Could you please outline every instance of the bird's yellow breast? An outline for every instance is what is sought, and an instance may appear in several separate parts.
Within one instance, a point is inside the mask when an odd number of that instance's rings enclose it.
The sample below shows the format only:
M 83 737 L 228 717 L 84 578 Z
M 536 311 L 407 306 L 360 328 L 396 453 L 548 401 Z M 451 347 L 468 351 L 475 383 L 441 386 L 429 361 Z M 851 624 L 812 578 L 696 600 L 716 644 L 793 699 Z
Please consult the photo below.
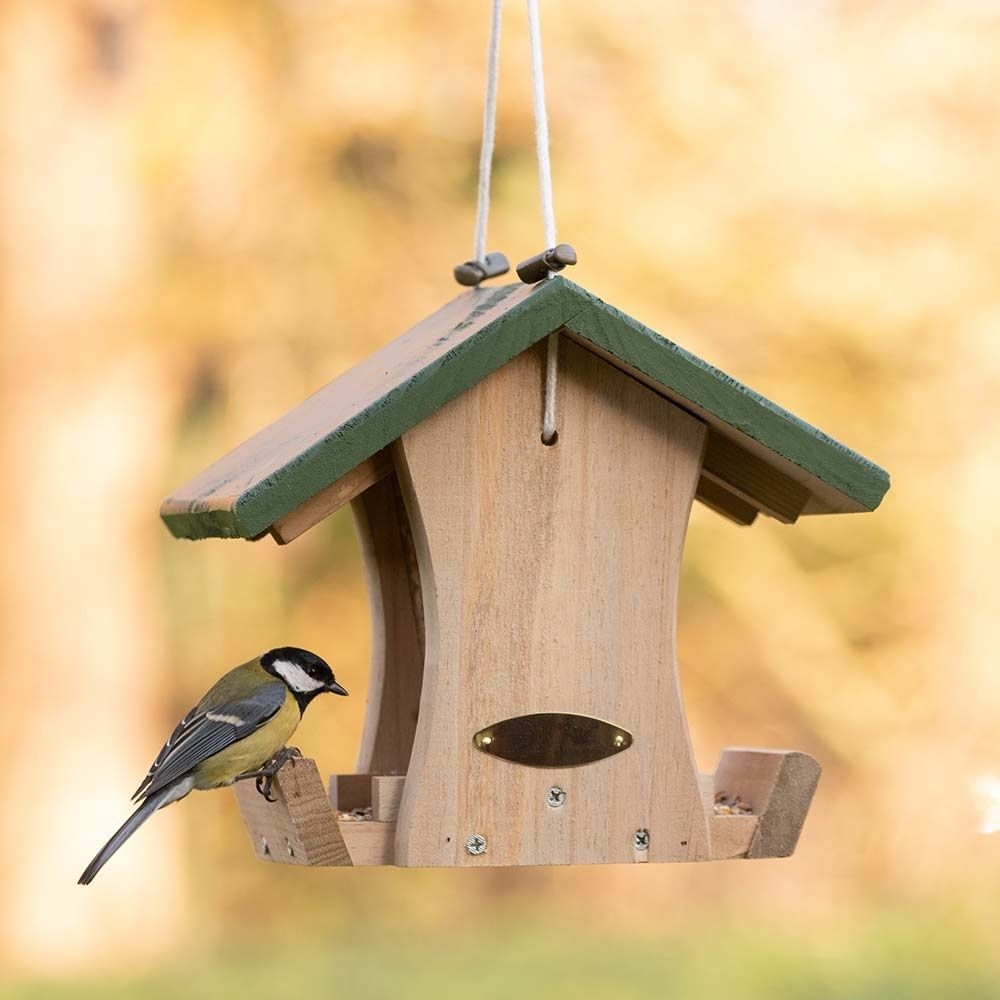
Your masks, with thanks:
M 210 789 L 231 783 L 240 773 L 258 769 L 286 744 L 300 722 L 301 714 L 296 700 L 290 693 L 286 693 L 283 705 L 276 714 L 255 732 L 228 747 L 196 767 L 194 771 L 195 787 L 199 789 Z

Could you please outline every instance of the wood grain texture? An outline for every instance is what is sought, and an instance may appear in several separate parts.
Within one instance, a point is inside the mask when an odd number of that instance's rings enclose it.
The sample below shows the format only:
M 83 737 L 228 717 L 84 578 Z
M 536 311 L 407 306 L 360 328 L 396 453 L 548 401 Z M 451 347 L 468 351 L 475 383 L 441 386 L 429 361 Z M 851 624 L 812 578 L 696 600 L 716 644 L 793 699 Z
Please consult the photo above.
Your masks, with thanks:
M 742 449 L 730 439 L 716 433 L 710 433 L 704 459 L 702 476 L 712 481 L 735 497 L 777 519 L 787 524 L 794 523 L 802 512 L 810 495 L 807 488 L 776 469 L 766 461 Z
M 708 774 L 700 773 L 698 776 L 698 781 L 702 802 L 703 811 L 707 815 L 711 815 L 713 811 L 714 801 L 714 774 Z
M 340 822 L 340 830 L 349 851 L 354 866 L 392 865 L 394 861 L 394 846 L 396 822 L 356 821 L 345 820 Z
M 399 805 L 406 779 L 405 775 L 351 774 L 331 775 L 329 783 L 329 801 L 334 811 L 347 812 L 371 808 L 374 820 L 382 822 L 396 821 Z
M 356 768 L 360 772 L 390 775 L 406 774 L 417 721 L 422 686 L 424 653 L 424 625 L 420 578 L 407 515 L 395 475 L 378 482 L 351 503 L 361 547 L 370 601 L 372 636 L 371 668 L 365 723 Z
M 633 862 L 633 833 L 643 827 L 651 832 L 650 861 L 707 859 L 710 855 L 707 824 L 680 694 L 675 651 L 675 623 L 678 577 L 685 532 L 700 469 L 706 431 L 698 421 L 573 343 L 562 344 L 556 446 L 540 444 L 544 346 L 525 352 L 404 436 L 397 468 L 412 527 L 424 592 L 426 659 L 420 716 L 395 838 L 397 865 L 487 865 Z M 529 768 L 484 754 L 473 746 L 473 733 L 497 720 L 536 712 L 568 712 L 612 720 L 635 736 L 632 748 L 603 761 L 575 768 Z M 477 858 L 465 852 L 465 840 L 471 833 L 486 836 L 489 849 Z M 552 784 L 567 791 L 566 804 L 554 810 L 545 801 Z
M 708 425 L 712 434 L 719 434 L 735 442 L 742 451 L 770 465 L 778 472 L 808 489 L 809 498 L 801 513 L 806 515 L 861 512 L 875 509 L 888 489 L 889 481 L 888 474 L 881 470 L 885 478 L 885 488 L 874 506 L 870 507 L 863 504 L 755 438 L 737 424 L 727 424 L 710 409 L 684 397 L 681 393 L 662 384 L 654 377 L 624 361 L 609 350 L 577 334 L 565 327 L 564 332 L 568 337 L 673 402 Z
M 715 775 L 715 791 L 737 795 L 750 804 L 759 821 L 747 853 L 748 858 L 773 858 L 790 856 L 794 851 L 822 770 L 816 760 L 806 753 L 794 751 L 741 748 L 727 748 L 721 755 Z
M 310 498 L 271 526 L 271 534 L 279 544 L 287 544 L 357 497 L 380 480 L 392 474 L 393 466 L 388 450 L 383 450 L 372 456 L 324 489 Z
M 513 285 L 469 290 L 303 402 L 300 406 L 229 453 L 169 497 L 161 506 L 161 514 L 176 537 L 257 537 L 467 389 L 552 332 L 565 329 L 574 339 L 682 406 L 724 436 L 808 489 L 804 514 L 871 510 L 878 506 L 890 483 L 885 471 L 698 358 L 565 279 L 556 277 L 535 286 Z
M 278 863 L 319 867 L 392 865 L 396 823 L 367 820 L 338 820 L 335 806 L 324 789 L 315 761 L 304 757 L 285 764 L 276 778 L 272 794 L 276 801 L 269 803 L 259 794 L 251 781 L 237 783 L 233 789 L 255 852 L 260 859 Z M 344 811 L 372 804 L 372 775 L 340 775 L 331 780 L 331 794 L 336 795 L 338 785 Z M 387 812 L 390 791 L 385 789 Z
M 257 791 L 252 780 L 239 782 L 233 786 L 238 804 L 255 852 L 259 858 L 279 863 L 312 866 L 348 866 L 353 863 L 314 760 L 300 757 L 285 764 L 275 778 L 272 794 L 276 801 L 268 802 Z
M 372 775 L 368 773 L 332 774 L 329 779 L 328 792 L 329 803 L 334 810 L 345 812 L 350 812 L 357 809 L 366 809 L 372 806 Z
M 397 818 L 406 780 L 406 776 L 375 776 L 372 780 L 372 798 L 373 820 L 380 822 L 394 822 Z
M 733 860 L 747 857 L 759 823 L 759 817 L 751 815 L 710 815 L 710 827 L 712 851 L 712 860 Z
M 544 294 L 527 309 L 527 301 L 537 296 L 538 288 L 519 284 L 478 289 L 464 293 L 306 399 L 303 403 L 220 459 L 164 501 L 160 514 L 177 537 L 254 537 L 397 438 L 412 425 L 558 326 L 563 310 L 558 299 Z
M 695 498 L 715 512 L 742 526 L 747 526 L 753 523 L 758 514 L 758 508 L 703 474 L 699 482 Z

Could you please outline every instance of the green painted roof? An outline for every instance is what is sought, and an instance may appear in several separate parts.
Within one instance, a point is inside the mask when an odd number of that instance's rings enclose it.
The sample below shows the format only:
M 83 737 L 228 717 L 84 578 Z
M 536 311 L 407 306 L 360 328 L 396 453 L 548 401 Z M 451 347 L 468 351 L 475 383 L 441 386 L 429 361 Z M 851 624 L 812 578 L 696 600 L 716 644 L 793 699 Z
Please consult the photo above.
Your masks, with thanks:
M 308 398 L 303 403 L 223 457 L 164 501 L 160 512 L 173 535 L 183 538 L 254 537 L 500 366 L 558 329 L 704 419 L 715 433 L 759 463 L 764 462 L 809 491 L 803 514 L 874 510 L 890 486 L 886 471 L 757 393 L 564 278 L 556 276 L 533 287 L 520 284 L 480 288 L 465 293 Z

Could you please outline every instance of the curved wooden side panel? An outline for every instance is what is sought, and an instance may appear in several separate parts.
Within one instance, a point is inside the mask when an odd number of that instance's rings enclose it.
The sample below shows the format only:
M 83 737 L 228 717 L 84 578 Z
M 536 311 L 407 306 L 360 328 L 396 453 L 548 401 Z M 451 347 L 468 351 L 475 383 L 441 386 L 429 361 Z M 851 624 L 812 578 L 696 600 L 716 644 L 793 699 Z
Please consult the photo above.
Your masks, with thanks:
M 498 865 L 700 860 L 710 857 L 709 832 L 680 693 L 675 644 L 676 605 L 681 554 L 705 444 L 704 426 L 669 402 L 564 337 L 561 348 L 558 400 L 559 440 L 552 448 L 540 443 L 544 345 L 524 352 L 407 433 L 397 447 L 396 464 L 420 569 L 426 627 L 426 650 L 420 715 L 397 825 L 395 862 L 400 865 Z M 634 745 L 613 757 L 577 767 L 532 768 L 484 754 L 473 745 L 473 734 L 501 719 L 542 712 L 571 713 L 612 721 L 634 735 Z M 486 850 L 474 856 L 465 849 L 469 836 L 483 837 Z M 649 831 L 648 850 L 635 851 L 637 830 Z M 553 785 L 566 793 L 557 808 L 548 804 Z
M 407 517 L 395 474 L 375 482 L 351 502 L 362 551 L 369 594 L 372 628 L 372 660 L 366 719 L 356 769 L 361 774 L 406 775 L 416 726 L 423 674 L 424 632 L 420 580 Z

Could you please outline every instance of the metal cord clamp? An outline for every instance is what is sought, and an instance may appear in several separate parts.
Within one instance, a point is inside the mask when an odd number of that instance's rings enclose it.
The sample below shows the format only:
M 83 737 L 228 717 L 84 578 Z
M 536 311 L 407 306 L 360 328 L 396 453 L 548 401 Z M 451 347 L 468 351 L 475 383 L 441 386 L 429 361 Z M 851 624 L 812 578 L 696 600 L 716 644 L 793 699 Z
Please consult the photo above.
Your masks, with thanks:
M 534 284 L 543 280 L 553 273 L 559 272 L 567 266 L 575 265 L 578 259 L 575 249 L 569 244 L 561 243 L 519 263 L 516 269 L 517 274 L 521 281 L 527 284 Z
M 476 287 L 484 280 L 506 274 L 510 269 L 510 263 L 504 254 L 500 252 L 492 252 L 485 255 L 482 260 L 470 260 L 455 266 L 453 273 L 456 281 L 461 285 L 468 287 Z

